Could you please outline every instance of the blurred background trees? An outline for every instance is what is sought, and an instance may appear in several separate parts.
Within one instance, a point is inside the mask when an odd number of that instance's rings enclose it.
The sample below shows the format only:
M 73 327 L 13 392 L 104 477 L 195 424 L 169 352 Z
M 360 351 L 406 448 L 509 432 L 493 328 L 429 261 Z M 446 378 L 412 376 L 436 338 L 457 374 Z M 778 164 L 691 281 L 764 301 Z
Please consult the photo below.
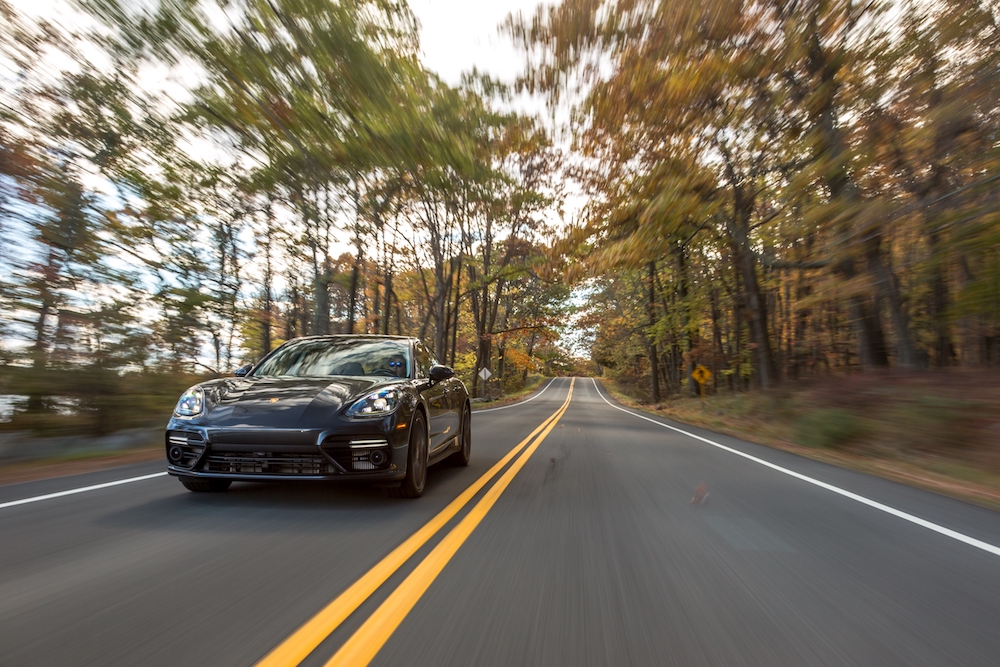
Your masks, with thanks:
M 419 64 L 416 21 L 404 2 L 263 1 L 190 3 L 170 0 L 139 6 L 114 0 L 96 0 L 79 5 L 85 19 L 76 29 L 27 18 L 1 3 L 0 56 L 6 71 L 0 119 L 0 200 L 3 241 L 3 362 L 0 377 L 5 427 L 102 432 L 164 419 L 179 392 L 198 377 L 226 373 L 294 336 L 355 332 L 420 335 L 471 384 L 479 368 L 488 367 L 506 389 L 515 389 L 546 366 L 546 347 L 554 345 L 567 288 L 556 278 L 537 278 L 550 231 L 543 220 L 559 195 L 553 181 L 559 154 L 536 119 L 504 110 L 509 90 L 477 74 L 457 88 L 446 85 Z
M 530 17 L 510 16 L 504 29 L 530 54 L 522 87 L 546 95 L 552 105 L 571 103 L 577 178 L 588 197 L 582 218 L 561 246 L 595 282 L 588 308 L 596 332 L 593 358 L 650 400 L 694 391 L 687 378 L 694 363 L 714 370 L 714 389 L 770 388 L 789 379 L 854 370 L 996 366 L 1000 362 L 997 267 L 998 105 L 998 6 L 990 1 L 952 0 L 936 3 L 829 0 L 680 0 L 676 2 L 565 0 Z

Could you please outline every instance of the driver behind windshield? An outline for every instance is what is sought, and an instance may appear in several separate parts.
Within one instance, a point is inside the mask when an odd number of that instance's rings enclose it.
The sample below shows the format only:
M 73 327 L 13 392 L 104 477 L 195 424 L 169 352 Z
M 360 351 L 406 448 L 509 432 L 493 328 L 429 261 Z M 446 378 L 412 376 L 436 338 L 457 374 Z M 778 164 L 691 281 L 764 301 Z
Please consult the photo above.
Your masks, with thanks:
M 374 375 L 394 377 L 409 377 L 408 348 L 405 342 L 388 340 L 334 339 L 307 339 L 293 342 L 277 350 L 249 375 L 257 377 L 272 376 L 325 377 L 336 375 Z
M 397 378 L 406 377 L 408 376 L 407 366 L 406 361 L 404 356 L 400 354 L 395 354 L 388 361 L 388 369 L 393 372 Z

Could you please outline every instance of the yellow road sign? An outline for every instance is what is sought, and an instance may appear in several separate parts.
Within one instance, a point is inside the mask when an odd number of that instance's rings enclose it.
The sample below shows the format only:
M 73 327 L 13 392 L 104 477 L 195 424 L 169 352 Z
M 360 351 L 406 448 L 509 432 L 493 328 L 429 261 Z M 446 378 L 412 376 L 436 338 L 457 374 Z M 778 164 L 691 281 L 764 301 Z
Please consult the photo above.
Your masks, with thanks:
M 695 381 L 701 385 L 703 385 L 711 379 L 712 373 L 706 366 L 698 364 L 693 371 L 691 376 Z

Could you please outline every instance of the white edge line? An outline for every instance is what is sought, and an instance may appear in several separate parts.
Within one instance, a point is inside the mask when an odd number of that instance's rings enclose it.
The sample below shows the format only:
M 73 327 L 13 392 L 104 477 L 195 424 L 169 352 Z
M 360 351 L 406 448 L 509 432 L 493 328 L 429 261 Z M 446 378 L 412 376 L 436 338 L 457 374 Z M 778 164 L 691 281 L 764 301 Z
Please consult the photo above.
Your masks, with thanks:
M 556 378 L 552 378 L 538 393 L 525 400 L 514 403 L 509 405 L 492 408 L 486 408 L 473 411 L 475 413 L 482 413 L 492 411 L 505 409 L 520 406 L 537 398 L 542 395 L 542 393 L 550 387 Z
M 1000 547 L 974 538 L 870 499 L 772 463 L 705 438 L 615 405 L 608 400 L 600 391 L 596 378 L 592 378 L 599 396 L 611 407 L 631 415 L 677 432 L 762 465 L 858 502 L 982 550 L 1000 557 Z
M 79 488 L 13 501 L 0 503 L 0 509 L 52 499 L 120 485 L 135 482 L 146 480 L 167 475 L 167 472 L 160 472 L 151 474 L 130 478 Z

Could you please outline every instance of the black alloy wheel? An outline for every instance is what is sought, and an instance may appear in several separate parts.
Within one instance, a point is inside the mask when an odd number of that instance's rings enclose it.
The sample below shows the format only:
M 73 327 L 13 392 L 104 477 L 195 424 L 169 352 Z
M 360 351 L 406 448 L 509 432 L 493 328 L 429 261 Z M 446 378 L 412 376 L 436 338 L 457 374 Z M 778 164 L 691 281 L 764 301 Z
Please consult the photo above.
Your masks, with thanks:
M 185 488 L 193 492 L 205 493 L 214 492 L 224 492 L 229 488 L 232 482 L 232 480 L 218 479 L 179 478 Z
M 407 457 L 407 468 L 405 477 L 400 486 L 388 489 L 389 495 L 402 498 L 417 498 L 422 495 L 426 484 L 427 468 L 428 433 L 422 411 L 416 411 L 411 422 L 409 442 Z
M 470 465 L 471 451 L 471 414 L 470 409 L 467 404 L 463 409 L 461 430 L 459 436 L 461 448 L 447 459 L 449 463 L 456 466 L 464 467 Z

